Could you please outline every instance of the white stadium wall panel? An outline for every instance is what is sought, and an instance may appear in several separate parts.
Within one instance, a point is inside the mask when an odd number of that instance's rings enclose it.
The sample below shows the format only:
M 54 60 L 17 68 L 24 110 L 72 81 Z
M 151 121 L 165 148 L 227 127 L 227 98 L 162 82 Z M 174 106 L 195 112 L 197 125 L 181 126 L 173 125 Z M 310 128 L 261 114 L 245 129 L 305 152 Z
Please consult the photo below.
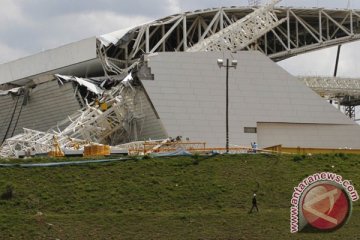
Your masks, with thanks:
M 285 147 L 317 148 L 326 148 L 359 149 L 360 127 L 357 125 L 349 125 L 317 124 L 282 123 L 258 123 L 257 128 L 259 145 L 267 147 L 281 144 Z
M 168 135 L 172 137 L 180 136 L 189 138 L 193 141 L 206 141 L 209 146 L 225 146 L 225 68 L 218 68 L 217 59 L 236 59 L 238 63 L 237 69 L 229 68 L 229 121 L 230 145 L 249 146 L 250 142 L 258 141 L 257 133 L 245 133 L 245 129 L 254 129 L 258 127 L 258 123 L 280 123 L 307 124 L 306 126 L 319 126 L 323 131 L 334 131 L 334 137 L 345 128 L 356 130 L 347 132 L 349 139 L 356 139 L 360 127 L 310 89 L 271 60 L 259 52 L 243 52 L 234 54 L 215 52 L 176 53 L 156 53 L 146 57 L 151 72 L 154 76 L 154 80 L 142 80 L 143 84 L 157 112 Z M 321 145 L 322 135 L 318 134 L 319 139 L 313 136 L 312 141 L 320 140 L 316 147 L 342 147 L 343 143 Z M 307 135 L 299 134 L 292 137 L 300 139 L 294 145 L 306 143 Z M 260 143 L 261 148 L 272 144 L 271 136 L 267 136 L 266 141 Z M 354 142 L 351 146 L 360 148 L 360 142 Z M 295 128 L 299 125 L 289 125 Z M 277 140 L 272 143 L 280 144 Z M 286 145 L 287 141 L 281 144 Z

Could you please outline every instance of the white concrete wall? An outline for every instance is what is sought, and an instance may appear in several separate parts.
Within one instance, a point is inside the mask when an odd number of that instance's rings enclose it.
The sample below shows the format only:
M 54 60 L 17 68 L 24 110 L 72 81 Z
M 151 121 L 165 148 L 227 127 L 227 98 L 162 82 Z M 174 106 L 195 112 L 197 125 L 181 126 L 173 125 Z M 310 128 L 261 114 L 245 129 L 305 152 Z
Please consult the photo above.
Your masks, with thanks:
M 168 134 L 173 137 L 180 135 L 184 137 L 188 137 L 192 140 L 206 141 L 209 146 L 225 146 L 225 68 L 219 69 L 217 62 L 217 58 L 233 58 L 238 60 L 238 67 L 230 70 L 229 90 L 230 104 L 229 112 L 230 138 L 230 145 L 249 145 L 253 141 L 257 141 L 257 134 L 244 133 L 244 127 L 257 127 L 258 122 L 329 124 L 357 125 L 303 84 L 265 56 L 258 52 L 240 52 L 232 55 L 214 52 L 185 53 L 159 53 L 147 57 L 149 66 L 156 80 L 144 80 L 143 83 L 159 115 Z M 339 141 L 339 146 L 344 145 Z
M 91 38 L 85 39 L 77 42 L 66 45 L 53 49 L 44 51 L 34 55 L 16 60 L 11 62 L 0 65 L 0 84 L 1 84 L 44 73 L 64 67 L 90 60 L 96 58 L 96 36 Z
M 144 117 L 136 121 L 137 133 L 137 139 L 132 139 L 132 141 L 137 141 L 153 139 L 165 139 L 167 136 L 166 130 L 164 128 L 160 119 L 156 115 L 144 91 L 137 90 L 137 95 L 135 99 L 135 107 L 134 111 L 139 115 Z
M 354 148 L 359 149 L 360 131 L 360 127 L 356 125 L 307 124 L 297 124 L 275 123 L 258 123 L 258 141 L 260 146 L 267 147 L 280 144 L 286 147 L 299 147 L 326 148 Z

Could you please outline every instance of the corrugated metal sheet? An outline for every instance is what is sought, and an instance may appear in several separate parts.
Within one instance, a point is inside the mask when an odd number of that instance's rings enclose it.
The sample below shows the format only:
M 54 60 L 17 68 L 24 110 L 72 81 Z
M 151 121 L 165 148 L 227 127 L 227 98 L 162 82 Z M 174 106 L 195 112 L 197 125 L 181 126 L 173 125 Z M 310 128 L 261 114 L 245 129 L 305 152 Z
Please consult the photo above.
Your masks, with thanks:
M 0 96 L 0 100 L 3 106 L 0 110 L 0 140 L 3 139 L 9 125 L 10 125 L 7 138 L 22 132 L 23 127 L 41 131 L 46 131 L 52 127 L 56 126 L 56 123 L 64 119 L 69 115 L 80 109 L 79 103 L 75 97 L 72 83 L 67 83 L 61 86 L 60 87 L 56 80 L 41 84 L 30 90 L 28 99 L 26 105 L 23 105 L 24 94 L 19 97 L 10 95 Z M 17 98 L 19 98 L 17 105 L 16 104 Z M 11 120 L 11 116 L 14 111 L 13 117 Z
M 10 121 L 13 114 L 15 115 L 14 110 L 16 111 L 15 106 L 16 106 L 16 102 L 19 97 L 18 96 L 10 95 L 11 94 L 8 95 L 0 96 L 0 101 L 2 106 L 0 109 L 0 142 L 4 139 L 4 135 L 5 135 L 9 126 Z M 20 100 L 19 98 L 19 100 L 18 103 Z

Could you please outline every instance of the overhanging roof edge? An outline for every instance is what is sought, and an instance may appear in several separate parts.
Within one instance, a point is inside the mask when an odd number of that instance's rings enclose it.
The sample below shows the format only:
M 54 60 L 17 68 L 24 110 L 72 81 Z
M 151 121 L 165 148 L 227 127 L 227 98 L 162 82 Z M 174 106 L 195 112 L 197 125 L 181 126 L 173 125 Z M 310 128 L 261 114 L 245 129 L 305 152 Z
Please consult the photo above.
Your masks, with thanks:
M 62 68 L 84 62 L 92 60 L 97 58 L 96 47 L 96 37 L 91 37 L 73 43 L 67 44 L 57 48 L 51 49 L 32 55 L 6 63 L 0 65 L 0 84 L 3 84 L 20 80 L 32 76 Z

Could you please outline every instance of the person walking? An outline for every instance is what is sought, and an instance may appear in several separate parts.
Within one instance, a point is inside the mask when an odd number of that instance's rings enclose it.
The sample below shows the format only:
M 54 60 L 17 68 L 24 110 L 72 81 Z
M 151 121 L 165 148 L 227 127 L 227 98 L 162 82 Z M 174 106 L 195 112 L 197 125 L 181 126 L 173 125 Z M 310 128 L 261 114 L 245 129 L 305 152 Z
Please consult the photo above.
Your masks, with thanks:
M 257 144 L 255 141 L 253 144 L 253 152 L 256 153 L 257 151 Z
M 253 209 L 257 209 L 256 210 L 258 213 L 259 211 L 257 204 L 256 193 L 253 194 L 252 203 L 252 207 L 250 211 L 248 212 L 251 213 L 252 213 Z

